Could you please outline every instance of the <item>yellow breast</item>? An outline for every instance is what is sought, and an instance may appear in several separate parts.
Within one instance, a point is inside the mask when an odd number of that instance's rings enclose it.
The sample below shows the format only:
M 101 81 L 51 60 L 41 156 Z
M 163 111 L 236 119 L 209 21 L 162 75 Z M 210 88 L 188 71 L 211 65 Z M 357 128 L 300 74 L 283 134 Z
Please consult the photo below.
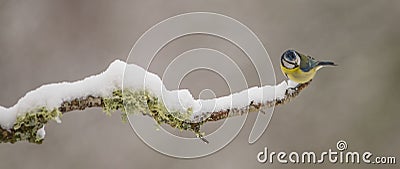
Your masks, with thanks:
M 312 69 L 308 72 L 306 72 L 302 71 L 299 67 L 297 67 L 293 69 L 288 69 L 281 65 L 281 69 L 284 74 L 291 80 L 297 83 L 305 83 L 310 81 L 315 75 L 317 70 L 316 69 Z

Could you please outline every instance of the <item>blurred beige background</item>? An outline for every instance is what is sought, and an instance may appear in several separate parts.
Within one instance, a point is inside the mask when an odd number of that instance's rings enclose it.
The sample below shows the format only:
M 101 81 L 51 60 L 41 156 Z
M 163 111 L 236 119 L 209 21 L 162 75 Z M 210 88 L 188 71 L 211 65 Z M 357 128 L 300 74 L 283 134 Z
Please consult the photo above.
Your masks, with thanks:
M 98 109 L 67 113 L 62 119 L 63 123 L 59 126 L 53 122 L 47 125 L 47 137 L 42 145 L 23 143 L 0 145 L 0 169 L 36 168 L 47 169 L 93 168 L 97 169 L 120 168 L 189 168 L 193 169 L 220 168 L 399 168 L 399 165 L 311 164 L 305 165 L 261 164 L 256 161 L 256 154 L 266 146 L 274 151 L 326 151 L 330 148 L 334 149 L 338 140 L 346 140 L 349 145 L 349 150 L 360 151 L 370 151 L 378 155 L 400 157 L 400 148 L 398 100 L 400 96 L 398 92 L 400 53 L 400 1 L 372 1 L 360 0 L 350 1 L 312 0 L 290 1 L 194 1 L 190 0 L 148 1 L 109 1 L 105 0 L 93 1 L 62 1 L 44 0 L 28 1 L 0 0 L 0 104 L 7 107 L 12 105 L 27 92 L 47 83 L 63 81 L 74 81 L 102 71 L 115 59 L 125 59 L 133 43 L 149 28 L 160 21 L 178 14 L 195 11 L 210 11 L 230 16 L 245 24 L 257 34 L 270 54 L 279 81 L 284 79 L 279 70 L 279 58 L 284 49 L 293 48 L 321 59 L 335 60 L 340 67 L 320 71 L 311 86 L 302 92 L 300 96 L 288 104 L 276 108 L 273 118 L 266 132 L 258 142 L 251 146 L 246 142 L 256 114 L 251 115 L 244 128 L 235 140 L 225 148 L 210 156 L 193 160 L 185 160 L 168 157 L 158 153 L 145 145 L 133 132 L 128 124 L 122 124 L 118 114 L 108 117 Z M 160 75 L 169 61 L 161 56 L 175 56 L 194 47 L 212 47 L 223 51 L 234 58 L 243 67 L 250 85 L 257 85 L 257 79 L 249 62 L 240 51 L 227 42 L 220 39 L 201 36 L 194 36 L 180 39 L 163 49 L 150 70 Z M 214 75 L 203 75 L 215 78 L 215 83 L 197 79 L 202 73 L 197 71 L 183 81 L 182 88 L 189 88 L 196 97 L 202 89 L 209 88 L 214 90 L 218 96 L 230 94 L 222 80 Z

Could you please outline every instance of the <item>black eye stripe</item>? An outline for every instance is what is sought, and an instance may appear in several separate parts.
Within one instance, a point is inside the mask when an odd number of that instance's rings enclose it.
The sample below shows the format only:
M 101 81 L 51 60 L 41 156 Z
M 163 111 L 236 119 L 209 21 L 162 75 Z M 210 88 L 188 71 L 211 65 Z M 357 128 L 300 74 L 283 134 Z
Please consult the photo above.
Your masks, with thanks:
M 290 61 L 290 60 L 294 60 L 295 58 L 296 57 L 286 56 L 285 55 L 284 59 Z
M 293 62 L 289 60 L 284 59 L 285 62 L 293 65 L 297 65 L 297 63 L 295 62 Z

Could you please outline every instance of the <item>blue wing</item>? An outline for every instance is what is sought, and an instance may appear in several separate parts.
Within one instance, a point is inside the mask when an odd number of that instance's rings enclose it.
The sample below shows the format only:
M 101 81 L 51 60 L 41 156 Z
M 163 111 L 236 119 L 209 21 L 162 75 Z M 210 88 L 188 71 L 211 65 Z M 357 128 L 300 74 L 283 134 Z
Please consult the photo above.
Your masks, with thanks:
M 313 58 L 309 56 L 302 55 L 301 58 L 300 69 L 305 72 L 309 72 L 309 71 L 317 66 L 319 62 Z

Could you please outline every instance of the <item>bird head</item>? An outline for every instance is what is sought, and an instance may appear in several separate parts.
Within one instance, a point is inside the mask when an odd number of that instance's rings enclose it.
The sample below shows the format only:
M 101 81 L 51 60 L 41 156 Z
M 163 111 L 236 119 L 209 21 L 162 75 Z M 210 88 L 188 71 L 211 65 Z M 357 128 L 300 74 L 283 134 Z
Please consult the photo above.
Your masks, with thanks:
M 298 53 L 294 50 L 288 50 L 284 52 L 281 57 L 281 63 L 285 68 L 292 69 L 299 66 L 301 61 L 300 54 Z

